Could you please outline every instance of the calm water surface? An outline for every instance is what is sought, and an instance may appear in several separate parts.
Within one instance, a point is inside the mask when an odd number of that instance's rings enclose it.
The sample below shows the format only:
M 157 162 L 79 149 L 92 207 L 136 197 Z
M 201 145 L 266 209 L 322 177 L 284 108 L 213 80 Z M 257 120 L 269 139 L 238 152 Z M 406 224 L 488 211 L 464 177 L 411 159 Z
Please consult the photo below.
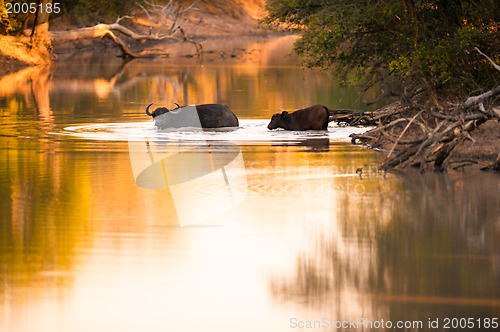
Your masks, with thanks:
M 281 109 L 291 110 L 315 103 L 324 103 L 333 108 L 362 108 L 362 100 L 357 89 L 341 87 L 329 73 L 296 69 L 297 57 L 287 57 L 294 38 L 237 41 L 248 50 L 260 50 L 230 59 L 209 58 L 205 60 L 178 58 L 122 63 L 120 59 L 76 58 L 49 68 L 31 68 L 0 78 L 0 331 L 121 331 L 287 331 L 306 321 L 331 322 L 362 318 L 373 321 L 421 321 L 424 327 L 439 318 L 439 330 L 443 330 L 445 317 L 480 319 L 500 318 L 500 180 L 498 175 L 472 172 L 397 176 L 379 173 L 374 166 L 380 158 L 375 152 L 350 145 L 347 136 L 362 129 L 330 126 L 328 133 L 267 131 L 267 119 Z M 137 185 L 133 154 L 142 145 L 155 148 L 154 157 L 178 146 L 198 149 L 215 163 L 223 159 L 226 180 L 189 181 L 190 195 L 180 196 L 169 174 L 169 189 L 149 189 Z M 202 133 L 188 130 L 158 133 L 143 111 L 148 103 L 164 105 L 218 102 L 228 104 L 241 119 L 240 129 Z M 226 158 L 236 150 L 238 166 L 230 168 Z M 184 166 L 172 169 L 173 177 L 190 173 Z M 195 215 L 186 226 L 183 212 Z M 334 330 L 317 324 L 315 330 Z

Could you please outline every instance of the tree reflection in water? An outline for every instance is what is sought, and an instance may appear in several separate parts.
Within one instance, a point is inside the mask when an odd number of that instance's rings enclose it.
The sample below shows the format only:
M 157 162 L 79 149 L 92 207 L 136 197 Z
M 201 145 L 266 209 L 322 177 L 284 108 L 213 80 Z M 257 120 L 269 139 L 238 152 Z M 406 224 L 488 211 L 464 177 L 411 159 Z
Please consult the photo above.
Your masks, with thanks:
M 309 232 L 303 236 L 310 239 L 297 254 L 294 275 L 276 276 L 271 283 L 271 288 L 277 298 L 304 305 L 306 309 L 328 313 L 339 319 L 362 316 L 374 319 L 425 319 L 435 317 L 498 317 L 500 309 L 500 247 L 497 240 L 500 232 L 500 183 L 495 175 L 469 171 L 464 173 L 440 174 L 413 174 L 385 180 L 373 179 L 367 181 L 378 181 L 377 185 L 362 196 L 344 195 L 338 205 L 337 218 L 319 226 L 309 226 Z

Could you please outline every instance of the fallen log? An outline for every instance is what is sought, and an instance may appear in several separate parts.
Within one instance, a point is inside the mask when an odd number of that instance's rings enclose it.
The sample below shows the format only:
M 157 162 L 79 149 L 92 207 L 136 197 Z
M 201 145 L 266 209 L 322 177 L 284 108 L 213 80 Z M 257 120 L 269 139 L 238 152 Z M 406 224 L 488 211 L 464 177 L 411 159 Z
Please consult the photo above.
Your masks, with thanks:
M 143 2 L 148 5 L 149 10 L 140 4 L 136 4 L 140 9 L 144 11 L 150 23 L 148 33 L 137 32 L 121 24 L 124 19 L 130 19 L 134 17 L 128 16 L 119 17 L 115 23 L 110 24 L 100 23 L 94 26 L 66 31 L 49 31 L 48 36 L 52 44 L 60 44 L 80 40 L 95 38 L 109 37 L 119 46 L 125 56 L 135 58 L 149 58 L 166 54 L 141 54 L 131 51 L 124 41 L 119 35 L 127 36 L 129 38 L 142 43 L 150 41 L 172 40 L 178 42 L 186 42 L 191 43 L 195 46 L 197 54 L 201 54 L 202 50 L 201 44 L 196 42 L 189 37 L 185 32 L 182 25 L 185 20 L 184 15 L 190 10 L 198 10 L 194 5 L 200 0 L 196 0 L 186 8 L 182 9 L 182 2 L 172 0 L 166 5 L 159 5 L 145 1 Z M 157 18 L 156 22 L 152 18 L 155 14 Z M 166 22 L 171 22 L 168 26 Z M 156 30 L 153 28 L 157 26 Z

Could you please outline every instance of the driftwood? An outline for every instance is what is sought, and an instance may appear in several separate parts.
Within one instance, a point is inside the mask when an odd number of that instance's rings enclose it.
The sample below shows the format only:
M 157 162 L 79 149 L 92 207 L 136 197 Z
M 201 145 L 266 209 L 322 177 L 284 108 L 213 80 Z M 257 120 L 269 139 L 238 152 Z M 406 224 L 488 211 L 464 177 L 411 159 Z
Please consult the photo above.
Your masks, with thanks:
M 408 102 L 407 111 L 415 116 L 394 119 L 390 117 L 401 113 L 387 114 L 359 114 L 372 120 L 377 118 L 377 128 L 363 134 L 354 134 L 350 135 L 352 144 L 360 142 L 372 145 L 382 139 L 389 140 L 393 144 L 382 166 L 383 169 L 411 166 L 419 167 L 422 173 L 428 163 L 432 163 L 436 171 L 445 171 L 451 161 L 453 154 L 460 145 L 467 140 L 474 141 L 470 134 L 487 121 L 495 119 L 500 121 L 500 108 L 496 104 L 499 100 L 494 98 L 500 94 L 500 85 L 477 96 L 471 96 L 462 103 L 455 105 L 430 108 L 416 103 Z M 486 169 L 500 170 L 500 152 L 495 162 Z M 500 67 L 478 49 L 475 50 L 488 59 L 495 69 L 500 71 Z M 410 129 L 418 138 L 408 139 L 404 137 Z M 420 135 L 415 134 L 416 130 L 422 131 Z
M 182 2 L 177 0 L 169 0 L 166 5 L 158 5 L 153 2 L 144 1 L 142 4 L 138 3 L 138 8 L 144 12 L 150 23 L 147 33 L 137 32 L 121 24 L 124 19 L 132 19 L 134 16 L 127 16 L 119 17 L 115 23 L 109 24 L 100 23 L 94 26 L 66 31 L 49 31 L 48 35 L 52 43 L 58 44 L 79 40 L 103 37 L 110 37 L 120 48 L 125 56 L 135 58 L 153 57 L 165 54 L 139 54 L 131 51 L 122 39 L 119 34 L 126 36 L 136 41 L 143 43 L 153 40 L 157 41 L 164 40 L 171 40 L 179 42 L 188 42 L 194 45 L 198 54 L 201 54 L 202 50 L 201 45 L 190 38 L 184 31 L 183 26 L 187 20 L 186 15 L 187 11 L 195 10 L 202 11 L 193 6 L 201 0 L 197 0 L 185 8 L 182 8 Z M 199 24 L 203 21 L 201 18 Z
M 339 124 L 345 124 L 353 126 L 356 125 L 375 125 L 376 121 L 374 118 L 373 112 L 349 109 L 329 109 L 329 114 L 332 119 Z
M 405 108 L 401 106 L 402 105 L 398 102 L 391 107 L 384 108 L 380 110 L 374 111 L 366 111 L 351 109 L 329 109 L 329 114 L 333 121 L 337 122 L 339 124 L 355 125 L 372 126 L 376 126 L 382 123 L 384 124 L 396 119 L 405 111 Z

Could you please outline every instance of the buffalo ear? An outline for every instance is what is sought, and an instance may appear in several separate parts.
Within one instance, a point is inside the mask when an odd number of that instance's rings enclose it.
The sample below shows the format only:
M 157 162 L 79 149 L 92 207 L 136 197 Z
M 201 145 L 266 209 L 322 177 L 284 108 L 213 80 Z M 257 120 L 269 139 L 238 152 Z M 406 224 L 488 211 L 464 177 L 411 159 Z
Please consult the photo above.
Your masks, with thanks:
M 281 116 L 282 118 L 288 115 L 288 112 L 287 111 L 283 111 L 281 114 Z

